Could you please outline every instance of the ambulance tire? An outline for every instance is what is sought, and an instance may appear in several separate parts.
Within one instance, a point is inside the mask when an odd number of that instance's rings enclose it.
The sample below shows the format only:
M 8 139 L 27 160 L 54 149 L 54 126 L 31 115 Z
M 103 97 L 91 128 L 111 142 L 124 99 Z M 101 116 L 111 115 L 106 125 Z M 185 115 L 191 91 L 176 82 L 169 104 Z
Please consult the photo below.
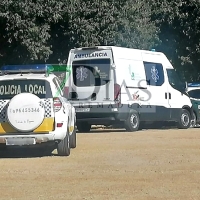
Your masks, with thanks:
M 128 116 L 128 117 L 125 122 L 124 124 L 125 126 L 126 131 L 131 132 L 138 131 L 140 128 L 140 123 L 139 114 L 135 111 L 131 111 Z
M 183 108 L 180 114 L 180 117 L 178 121 L 178 128 L 181 129 L 188 129 L 190 127 L 191 123 L 191 116 L 188 110 L 184 109 Z
M 138 130 L 142 130 L 145 129 L 145 123 L 140 121 L 139 127 Z
M 91 126 L 91 125 L 86 122 L 77 122 L 77 128 L 79 132 L 84 132 L 82 133 L 90 132 Z
M 65 138 L 58 143 L 57 147 L 57 151 L 59 156 L 69 156 L 70 154 L 70 140 L 69 131 L 67 131 Z

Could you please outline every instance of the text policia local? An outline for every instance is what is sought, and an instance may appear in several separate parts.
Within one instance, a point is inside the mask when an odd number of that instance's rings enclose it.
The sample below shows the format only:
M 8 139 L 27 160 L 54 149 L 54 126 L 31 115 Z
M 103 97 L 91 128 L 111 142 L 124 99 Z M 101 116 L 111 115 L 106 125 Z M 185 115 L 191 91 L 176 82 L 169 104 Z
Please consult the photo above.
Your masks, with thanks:
M 41 86 L 36 84 L 33 85 L 31 84 L 27 85 L 22 85 L 24 86 L 18 85 L 1 85 L 0 88 L 0 95 L 12 95 L 19 94 L 23 92 L 26 92 L 36 94 L 46 94 L 45 86 Z

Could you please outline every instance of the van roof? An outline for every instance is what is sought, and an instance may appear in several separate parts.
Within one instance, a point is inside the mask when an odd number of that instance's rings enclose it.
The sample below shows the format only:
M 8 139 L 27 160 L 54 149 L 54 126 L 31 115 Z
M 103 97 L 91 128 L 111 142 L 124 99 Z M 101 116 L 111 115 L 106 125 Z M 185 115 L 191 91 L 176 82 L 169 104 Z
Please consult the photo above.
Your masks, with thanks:
M 140 51 L 144 53 L 159 54 L 159 55 L 163 54 L 162 52 L 158 52 L 147 50 L 138 49 L 134 48 L 121 47 L 117 46 L 93 46 L 89 47 L 82 47 L 71 49 L 71 51 L 84 50 L 93 50 L 97 49 L 102 50 L 110 50 L 108 49 L 122 50 L 127 49 Z

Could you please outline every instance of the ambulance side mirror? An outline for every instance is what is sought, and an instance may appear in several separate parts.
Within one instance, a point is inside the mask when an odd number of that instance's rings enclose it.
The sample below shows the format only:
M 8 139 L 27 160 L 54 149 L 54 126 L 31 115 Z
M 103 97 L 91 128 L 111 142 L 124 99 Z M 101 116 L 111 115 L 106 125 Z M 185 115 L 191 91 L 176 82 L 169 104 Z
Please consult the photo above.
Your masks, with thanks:
M 116 67 L 116 65 L 115 64 L 111 64 L 111 69 L 115 69 Z
M 189 90 L 188 89 L 188 84 L 186 80 L 185 85 L 185 91 Z

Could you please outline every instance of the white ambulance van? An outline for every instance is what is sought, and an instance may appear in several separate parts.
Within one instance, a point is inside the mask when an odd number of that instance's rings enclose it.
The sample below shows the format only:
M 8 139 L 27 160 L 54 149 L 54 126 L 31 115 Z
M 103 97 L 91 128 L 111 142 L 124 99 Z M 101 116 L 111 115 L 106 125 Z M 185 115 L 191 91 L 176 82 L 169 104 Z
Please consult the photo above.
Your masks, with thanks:
M 77 127 L 80 132 L 86 132 L 90 131 L 92 125 L 111 125 L 115 124 L 122 125 L 128 131 L 137 131 L 142 123 L 140 122 L 157 122 L 162 121 L 167 122 L 169 121 L 176 122 L 179 128 L 185 129 L 190 127 L 191 115 L 191 109 L 192 105 L 190 99 L 185 91 L 186 87 L 185 83 L 181 81 L 170 62 L 164 54 L 159 52 L 110 46 L 98 46 L 91 47 L 71 49 L 68 60 L 68 64 L 71 68 L 71 73 L 66 84 L 66 89 L 68 93 L 68 97 L 70 101 L 76 109 L 77 123 Z

